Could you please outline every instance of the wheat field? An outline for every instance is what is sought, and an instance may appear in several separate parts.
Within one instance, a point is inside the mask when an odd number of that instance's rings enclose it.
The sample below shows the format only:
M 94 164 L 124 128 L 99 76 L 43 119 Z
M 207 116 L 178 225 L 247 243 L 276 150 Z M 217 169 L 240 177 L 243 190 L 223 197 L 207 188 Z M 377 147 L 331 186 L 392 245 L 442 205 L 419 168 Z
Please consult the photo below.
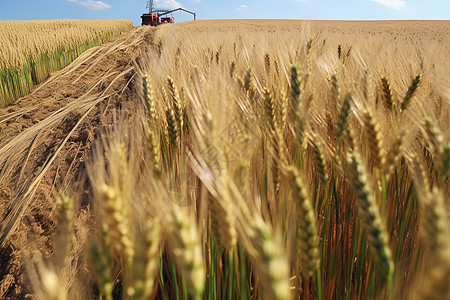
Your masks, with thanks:
M 86 52 L 44 86 L 0 114 L 0 181 L 3 187 L 0 194 L 2 268 L 16 268 L 0 275 L 0 298 L 75 299 L 450 299 L 449 193 L 450 153 L 449 109 L 450 39 L 448 22 L 415 21 L 403 22 L 338 22 L 328 21 L 226 20 L 189 22 L 152 28 L 137 28 L 109 44 Z M 47 115 L 38 116 L 24 103 L 43 101 L 48 90 L 61 88 Z M 75 82 L 73 90 L 63 90 L 65 82 Z M 29 123 L 17 123 L 26 115 Z
M 110 40 L 133 26 L 131 21 L 125 20 L 98 20 L 94 21 L 72 20 L 51 20 L 47 21 L 0 21 L 0 42 L 2 46 L 0 50 L 0 107 L 4 107 L 20 97 L 28 94 L 33 85 L 39 84 L 49 77 L 50 72 L 58 71 L 66 66 L 82 53 L 88 49 Z

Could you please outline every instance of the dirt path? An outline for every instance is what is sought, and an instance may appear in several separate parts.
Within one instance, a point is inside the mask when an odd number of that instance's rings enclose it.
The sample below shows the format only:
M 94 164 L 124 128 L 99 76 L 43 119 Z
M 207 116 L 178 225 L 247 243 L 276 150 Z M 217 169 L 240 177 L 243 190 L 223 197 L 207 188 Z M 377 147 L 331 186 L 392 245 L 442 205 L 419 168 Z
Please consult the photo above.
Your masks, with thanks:
M 23 276 L 23 267 L 20 250 L 27 247 L 32 241 L 45 256 L 51 254 L 51 236 L 54 229 L 54 204 L 58 190 L 63 189 L 70 182 L 84 183 L 83 163 L 92 144 L 101 129 L 110 125 L 114 114 L 118 111 L 127 111 L 131 120 L 138 99 L 134 90 L 135 80 L 135 61 L 152 43 L 154 28 L 145 27 L 134 29 L 108 44 L 88 50 L 66 68 L 52 75 L 46 82 L 39 86 L 29 95 L 19 100 L 16 104 L 0 111 L 0 217 L 2 221 L 0 227 L 0 299 L 9 299 L 24 298 L 31 288 L 25 284 Z

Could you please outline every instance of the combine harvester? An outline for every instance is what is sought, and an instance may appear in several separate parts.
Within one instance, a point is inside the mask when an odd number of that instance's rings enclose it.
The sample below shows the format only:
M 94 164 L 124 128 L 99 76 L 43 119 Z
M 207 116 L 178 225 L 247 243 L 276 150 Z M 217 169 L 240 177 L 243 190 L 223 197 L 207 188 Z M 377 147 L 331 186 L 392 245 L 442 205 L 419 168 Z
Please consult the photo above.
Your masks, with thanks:
M 179 11 L 183 11 L 191 14 L 194 16 L 194 20 L 196 20 L 196 15 L 195 13 L 182 8 L 181 7 L 171 10 L 155 9 L 154 6 L 154 2 L 155 1 L 151 0 L 147 2 L 147 6 L 145 7 L 149 9 L 149 13 L 146 13 L 141 16 L 142 21 L 141 25 L 157 26 L 162 24 L 173 23 L 174 23 L 174 19 L 172 15 L 171 14 L 174 12 Z M 166 16 L 170 14 L 171 16 Z M 162 17 L 165 16 L 167 17 Z

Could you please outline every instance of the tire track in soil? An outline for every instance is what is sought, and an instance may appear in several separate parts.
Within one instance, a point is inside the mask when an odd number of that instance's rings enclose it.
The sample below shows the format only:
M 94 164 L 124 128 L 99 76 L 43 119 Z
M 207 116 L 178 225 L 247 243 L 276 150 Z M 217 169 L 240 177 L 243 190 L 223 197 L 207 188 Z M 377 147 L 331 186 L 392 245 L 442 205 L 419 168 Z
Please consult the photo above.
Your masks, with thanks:
M 33 249 L 39 249 L 44 257 L 49 257 L 52 253 L 52 236 L 55 230 L 54 217 L 54 209 L 56 196 L 59 190 L 73 181 L 80 186 L 86 196 L 81 198 L 77 218 L 82 217 L 86 223 L 91 218 L 87 196 L 89 192 L 89 184 L 86 180 L 84 163 L 92 144 L 104 128 L 111 126 L 115 114 L 125 112 L 131 123 L 139 103 L 135 88 L 135 66 L 142 54 L 153 44 L 154 28 L 140 27 L 123 34 L 114 41 L 87 51 L 66 68 L 53 74 L 48 80 L 36 88 L 31 94 L 20 99 L 13 105 L 0 111 L 0 216 L 1 220 L 0 229 L 0 299 L 25 299 L 31 293 L 29 281 L 24 277 L 23 250 L 33 245 Z

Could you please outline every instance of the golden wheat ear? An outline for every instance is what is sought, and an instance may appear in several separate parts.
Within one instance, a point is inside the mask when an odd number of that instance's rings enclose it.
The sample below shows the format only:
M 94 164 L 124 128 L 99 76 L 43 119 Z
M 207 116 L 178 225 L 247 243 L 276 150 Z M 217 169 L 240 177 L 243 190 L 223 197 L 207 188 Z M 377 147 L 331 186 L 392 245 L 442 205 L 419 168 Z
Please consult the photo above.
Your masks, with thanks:
M 169 90 L 172 101 L 172 105 L 175 115 L 176 120 L 178 124 L 178 132 L 179 130 L 180 135 L 182 135 L 184 128 L 184 112 L 183 105 L 178 89 L 173 80 L 170 76 L 169 76 L 167 80 Z
M 177 148 L 179 144 L 179 134 L 177 122 L 175 113 L 173 109 L 171 108 L 170 108 L 166 110 L 166 116 L 168 127 L 168 133 L 171 144 L 173 148 Z
M 381 80 L 381 87 L 382 97 L 383 103 L 385 107 L 388 111 L 392 111 L 394 103 L 393 100 L 393 95 L 390 83 L 387 77 L 382 77 Z
M 298 66 L 295 65 L 291 67 L 291 117 L 294 121 L 295 127 L 295 131 L 298 145 L 302 148 L 304 147 L 305 137 L 305 132 L 306 126 L 304 118 L 305 117 L 303 113 L 301 100 L 302 94 L 302 86 L 300 70 Z
M 384 164 L 384 160 L 385 160 L 379 124 L 374 116 L 371 112 L 368 111 L 363 114 L 363 122 L 365 133 L 366 131 L 369 152 L 372 164 L 375 168 L 380 169 Z
M 301 86 L 300 71 L 300 67 L 295 65 L 294 64 L 291 68 L 291 109 L 293 113 L 293 120 L 297 117 L 300 112 L 300 106 Z
M 222 194 L 221 199 L 214 199 L 210 193 L 208 196 L 208 201 L 211 214 L 211 225 L 212 229 L 217 245 L 221 248 L 225 250 L 232 250 L 236 246 L 237 242 L 237 238 L 235 226 L 235 218 L 232 209 L 232 204 L 228 194 L 228 196 Z
M 101 188 L 104 213 L 103 216 L 106 218 L 105 223 L 108 230 L 108 234 L 110 235 L 111 241 L 114 241 L 114 247 L 125 261 L 126 262 L 130 261 L 134 255 L 134 246 L 131 237 L 128 216 L 124 212 L 125 205 L 122 198 L 114 188 L 105 185 Z
M 420 210 L 422 218 L 421 222 L 425 238 L 428 242 L 429 250 L 428 256 L 430 262 L 426 265 L 427 270 L 423 279 L 423 288 L 416 291 L 416 299 L 450 299 L 450 287 L 449 283 L 450 273 L 450 223 L 444 199 L 444 191 L 435 187 L 431 192 L 427 188 L 419 193 L 419 200 Z M 417 181 L 421 174 L 415 176 Z
M 200 236 L 194 220 L 189 215 L 186 210 L 179 207 L 174 207 L 169 221 L 171 232 L 169 238 L 169 244 L 174 257 L 182 276 L 186 281 L 187 290 L 190 296 L 194 299 L 199 299 L 203 292 L 205 283 L 205 272 L 203 262 L 203 257 L 201 245 L 199 240 Z
M 297 249 L 297 258 L 300 263 L 302 275 L 306 278 L 312 277 L 315 271 L 320 267 L 319 248 L 319 240 L 316 216 L 308 190 L 298 170 L 294 167 L 290 166 L 287 170 L 292 183 L 292 195 L 295 206 L 296 225 Z
M 30 261 L 25 263 L 25 268 L 27 272 L 34 294 L 34 298 L 41 300 L 68 300 L 68 291 L 67 280 L 62 275 L 57 273 L 50 267 L 46 266 L 42 259 L 39 255 L 34 255 L 30 254 L 36 262 L 32 263 Z M 27 260 L 31 260 L 29 257 Z
M 261 298 L 267 300 L 273 299 L 276 300 L 286 300 L 291 299 L 291 295 L 289 277 L 289 267 L 287 259 L 282 248 L 278 246 L 279 241 L 275 239 L 272 228 L 258 215 L 250 225 L 250 237 L 254 248 L 257 252 L 254 262 L 260 282 L 260 287 L 262 291 Z
M 209 191 L 206 195 L 211 218 L 211 225 L 216 244 L 222 249 L 230 251 L 237 245 L 237 236 L 235 224 L 235 215 L 233 210 L 233 206 L 230 189 L 228 182 L 230 180 L 226 162 L 213 162 L 214 159 L 225 155 L 221 149 L 216 149 L 219 153 L 216 157 L 214 154 L 208 163 L 212 165 L 212 173 L 211 175 L 216 177 L 214 181 L 216 187 L 214 197 Z
M 351 93 L 347 93 L 347 94 L 344 98 L 338 117 L 337 123 L 336 127 L 337 127 L 336 132 L 336 136 L 339 140 L 341 138 L 347 129 L 348 125 L 348 121 L 351 107 L 350 105 L 351 97 L 352 97 Z
M 427 136 L 426 137 L 428 141 L 435 156 L 435 160 L 439 173 L 445 178 L 450 175 L 450 141 L 446 143 L 444 139 L 442 132 L 438 127 L 432 120 L 431 118 L 425 117 L 425 124 L 424 128 Z
M 71 286 L 75 282 L 71 282 L 71 278 L 76 272 L 71 271 L 71 252 L 73 249 L 74 227 L 74 198 L 64 193 L 57 198 L 55 211 L 56 217 L 56 233 L 54 239 L 54 247 L 57 249 L 53 255 L 53 259 L 48 263 L 45 262 L 38 251 L 26 254 L 25 267 L 26 272 L 31 284 L 36 299 L 63 300 L 69 299 L 69 295 Z M 27 248 L 25 252 L 30 251 Z
M 58 199 L 56 205 L 56 223 L 55 248 L 59 250 L 55 254 L 55 260 L 56 274 L 60 273 L 65 266 L 67 262 L 70 251 L 72 247 L 73 229 L 74 223 L 74 198 L 70 196 L 66 195 L 61 195 Z
M 310 140 L 313 150 L 315 166 L 316 171 L 319 176 L 319 178 L 322 183 L 324 187 L 326 187 L 328 179 L 328 171 L 327 164 L 326 160 L 322 143 L 317 137 L 318 136 L 313 135 L 313 136 Z
M 159 265 L 159 249 L 162 236 L 162 230 L 159 219 L 150 219 L 145 222 L 141 234 L 141 241 L 136 247 L 137 255 L 134 264 L 134 272 L 133 277 L 128 288 L 127 293 L 130 299 L 148 299 L 154 293 L 156 275 Z
M 147 135 L 147 143 L 150 149 L 153 161 L 153 170 L 156 175 L 160 175 L 162 168 L 162 156 L 161 152 L 159 135 L 158 128 L 158 121 L 155 102 L 153 89 L 148 75 L 146 73 L 143 79 L 143 89 L 144 101 L 146 106 L 147 124 L 143 128 L 148 128 L 146 133 Z
M 450 299 L 450 286 L 449 282 L 450 274 L 450 252 L 447 248 L 447 251 L 440 261 L 438 265 L 431 268 L 426 274 L 424 278 L 423 287 L 419 290 L 416 291 L 415 299 L 420 300 L 431 300 Z
M 405 96 L 402 101 L 401 106 L 402 111 L 404 111 L 410 106 L 411 102 L 412 99 L 416 92 L 416 91 L 420 84 L 422 76 L 423 75 L 419 74 L 412 80 L 411 84 L 408 89 Z
M 426 236 L 429 241 L 429 246 L 432 254 L 438 254 L 442 251 L 446 251 L 450 250 L 450 225 L 449 218 L 446 212 L 446 207 L 444 199 L 444 192 L 435 187 L 431 192 L 427 192 L 425 196 L 421 198 L 420 204 L 422 207 L 422 214 L 424 218 L 422 222 Z
M 272 63 L 271 62 L 271 57 L 269 53 L 266 53 L 264 56 L 264 65 L 266 73 L 267 78 L 268 77 L 270 76 Z
M 264 99 L 264 105 L 268 122 L 267 122 L 270 130 L 275 130 L 275 128 L 277 121 L 276 115 L 275 102 L 272 90 L 268 87 L 264 87 L 263 89 Z
M 157 121 L 156 109 L 153 89 L 148 74 L 145 74 L 142 80 L 143 80 L 142 91 L 143 91 L 144 101 L 145 102 L 148 121 L 150 125 L 155 124 Z
M 402 130 L 396 135 L 395 139 L 386 155 L 386 162 L 384 166 L 384 174 L 386 175 L 386 179 L 388 182 L 391 175 L 395 169 L 402 155 L 402 150 L 404 146 L 404 131 Z
M 341 91 L 337 74 L 332 74 L 330 78 L 331 91 L 332 97 L 333 102 L 337 105 L 340 101 L 340 93 Z
M 370 187 L 366 172 L 359 155 L 355 153 L 356 154 L 349 154 L 348 161 L 351 167 L 352 177 L 352 181 L 359 207 L 359 215 L 362 221 L 363 228 L 373 250 L 377 266 L 381 276 L 390 284 L 392 284 L 394 269 L 394 265 L 389 244 L 388 235 L 384 223 L 381 218 L 379 210 Z
M 271 163 L 273 175 L 273 179 L 276 193 L 278 190 L 280 185 L 281 171 L 280 164 L 286 164 L 286 152 L 284 140 L 282 130 L 278 118 L 279 114 L 277 114 L 276 104 L 272 90 L 269 88 L 263 88 L 264 100 L 267 123 L 268 127 L 267 132 L 269 142 L 270 150 Z

